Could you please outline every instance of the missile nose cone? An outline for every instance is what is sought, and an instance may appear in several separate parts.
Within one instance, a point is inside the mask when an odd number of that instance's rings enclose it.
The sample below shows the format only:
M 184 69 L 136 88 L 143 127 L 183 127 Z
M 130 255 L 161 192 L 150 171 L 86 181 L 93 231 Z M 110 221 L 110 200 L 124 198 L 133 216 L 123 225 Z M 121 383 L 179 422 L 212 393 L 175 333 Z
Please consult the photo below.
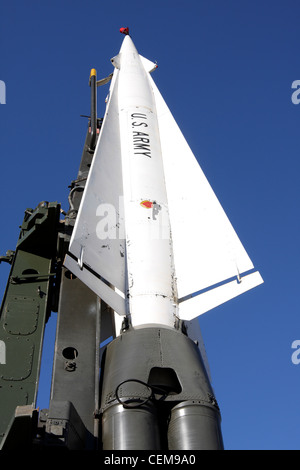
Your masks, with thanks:
M 134 54 L 138 54 L 138 52 L 134 44 L 130 35 L 125 35 L 120 50 L 123 56 L 126 56 Z

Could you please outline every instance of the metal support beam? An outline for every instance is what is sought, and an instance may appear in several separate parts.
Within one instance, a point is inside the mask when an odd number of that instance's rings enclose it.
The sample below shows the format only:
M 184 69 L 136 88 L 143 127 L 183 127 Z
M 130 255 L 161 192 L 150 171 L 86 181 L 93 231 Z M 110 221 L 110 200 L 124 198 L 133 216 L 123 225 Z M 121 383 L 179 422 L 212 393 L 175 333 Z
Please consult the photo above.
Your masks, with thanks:
M 0 362 L 0 439 L 4 437 L 17 406 L 23 406 L 27 405 L 35 407 L 37 394 L 43 340 L 45 324 L 50 313 L 52 305 L 52 291 L 56 270 L 55 260 L 60 207 L 57 203 L 47 203 L 43 202 L 34 210 L 26 210 L 9 278 L 0 312 L 0 342 L 5 345 L 5 361 Z
M 53 409 L 58 410 L 57 404 L 65 401 L 66 397 L 80 418 L 80 434 L 82 439 L 82 425 L 85 429 L 84 448 L 89 449 L 96 448 L 98 440 L 98 418 L 95 414 L 99 408 L 100 329 L 101 304 L 99 298 L 78 279 L 63 267 L 61 279 L 54 360 L 49 413 Z M 87 134 L 77 177 L 72 183 L 69 198 L 70 207 L 64 221 L 64 235 L 61 235 L 62 242 L 61 257 L 65 255 L 76 218 L 93 156 L 91 145 L 93 138 L 91 131 L 91 122 L 89 121 Z M 97 126 L 96 135 L 98 135 L 101 120 L 96 120 Z M 60 446 L 64 440 L 60 439 Z M 69 444 L 66 439 L 65 446 Z M 47 421 L 46 428 L 49 424 Z

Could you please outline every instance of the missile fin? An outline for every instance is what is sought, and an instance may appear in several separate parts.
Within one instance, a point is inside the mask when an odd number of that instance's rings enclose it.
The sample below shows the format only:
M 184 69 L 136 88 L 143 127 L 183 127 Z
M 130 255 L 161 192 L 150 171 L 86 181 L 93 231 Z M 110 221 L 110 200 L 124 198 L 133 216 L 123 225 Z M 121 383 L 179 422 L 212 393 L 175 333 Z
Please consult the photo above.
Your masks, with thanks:
M 116 69 L 120 69 L 121 59 L 121 51 L 118 55 L 114 56 L 111 60 L 111 62 Z
M 142 63 L 144 67 L 147 72 L 151 73 L 155 70 L 157 69 L 158 65 L 155 63 L 151 61 L 140 55 L 140 58 Z
M 191 320 L 200 315 L 234 298 L 263 283 L 262 277 L 258 271 L 257 271 L 242 277 L 240 283 L 237 279 L 226 283 L 220 286 L 211 289 L 203 293 L 200 293 L 179 304 L 179 312 L 180 318 L 187 320 Z
M 125 241 L 123 211 L 123 198 L 122 167 L 120 145 L 119 119 L 117 105 L 117 96 L 112 92 L 117 83 L 119 70 L 115 70 L 110 89 L 110 97 L 88 177 L 70 242 L 69 251 L 74 259 L 79 259 L 78 268 L 84 266 L 94 272 L 124 294 L 125 290 Z M 87 285 L 92 285 L 87 269 L 80 269 L 73 273 Z M 74 264 L 67 258 L 64 266 L 74 269 Z
M 75 276 L 82 280 L 82 282 L 94 292 L 116 312 L 120 315 L 126 315 L 126 303 L 124 298 L 97 276 L 83 266 L 83 269 L 81 269 L 76 261 L 68 255 L 67 255 L 64 262 L 64 266 L 68 268 Z
M 234 277 L 239 277 L 244 273 L 253 269 L 253 264 L 229 220 L 209 183 L 155 84 L 151 76 L 149 77 L 155 98 L 162 152 L 169 209 L 178 297 L 183 298 L 193 292 L 197 292 L 210 287 Z M 247 280 L 242 287 L 227 290 L 225 297 L 229 297 L 229 291 L 234 296 L 239 295 L 247 284 Z M 190 319 L 204 312 L 195 310 L 193 314 L 189 311 L 188 315 L 180 318 Z M 258 275 L 250 279 L 255 279 L 258 285 L 262 280 Z M 210 302 L 211 308 L 215 308 L 214 302 Z M 180 307 L 185 311 L 182 303 Z

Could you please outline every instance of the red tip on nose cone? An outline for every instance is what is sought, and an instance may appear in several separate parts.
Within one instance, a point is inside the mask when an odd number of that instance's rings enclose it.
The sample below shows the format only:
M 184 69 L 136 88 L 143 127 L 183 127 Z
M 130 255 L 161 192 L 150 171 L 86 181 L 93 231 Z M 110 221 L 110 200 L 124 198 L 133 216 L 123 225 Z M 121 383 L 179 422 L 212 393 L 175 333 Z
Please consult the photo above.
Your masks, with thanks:
M 128 27 L 124 28 L 125 27 L 121 28 L 120 29 L 120 33 L 127 35 L 129 35 L 129 28 Z

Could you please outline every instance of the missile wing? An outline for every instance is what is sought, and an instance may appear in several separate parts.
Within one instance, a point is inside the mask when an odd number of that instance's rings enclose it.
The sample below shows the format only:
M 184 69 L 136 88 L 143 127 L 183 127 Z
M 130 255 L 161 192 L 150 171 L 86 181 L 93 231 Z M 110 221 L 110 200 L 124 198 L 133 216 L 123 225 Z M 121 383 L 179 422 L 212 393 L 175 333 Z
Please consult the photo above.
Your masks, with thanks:
M 156 64 L 139 55 L 128 33 L 124 38 L 119 55 L 111 59 L 115 68 L 111 81 L 105 114 L 90 170 L 65 261 L 65 266 L 77 276 L 120 315 L 130 315 L 133 325 L 160 323 L 173 327 L 176 318 L 190 320 L 262 283 L 260 272 L 254 270 L 253 264 L 154 82 L 150 74 L 156 68 Z

